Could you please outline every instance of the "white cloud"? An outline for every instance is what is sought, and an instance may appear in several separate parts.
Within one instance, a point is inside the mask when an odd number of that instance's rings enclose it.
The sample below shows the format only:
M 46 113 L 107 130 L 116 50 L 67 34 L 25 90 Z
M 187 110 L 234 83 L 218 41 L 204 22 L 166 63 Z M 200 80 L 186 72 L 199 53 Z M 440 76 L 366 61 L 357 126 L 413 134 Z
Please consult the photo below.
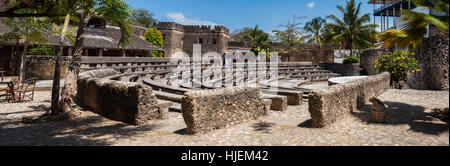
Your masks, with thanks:
M 314 8 L 315 7 L 315 3 L 313 2 L 311 2 L 307 4 L 307 7 L 310 8 Z
M 187 18 L 183 15 L 185 14 L 179 13 L 174 12 L 172 13 L 167 13 L 167 17 L 173 21 L 179 23 L 179 24 L 188 25 L 205 25 L 214 26 L 219 25 L 213 22 L 204 20 L 196 19 Z

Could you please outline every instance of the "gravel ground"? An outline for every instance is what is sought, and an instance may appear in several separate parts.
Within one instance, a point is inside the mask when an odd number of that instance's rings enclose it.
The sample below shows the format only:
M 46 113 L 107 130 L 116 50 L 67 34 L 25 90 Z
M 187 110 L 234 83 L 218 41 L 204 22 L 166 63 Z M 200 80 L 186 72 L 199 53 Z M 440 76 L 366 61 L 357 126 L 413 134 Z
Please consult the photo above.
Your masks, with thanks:
M 428 146 L 434 146 L 438 145 L 449 146 L 449 123 L 430 117 L 434 108 L 449 108 L 449 92 L 406 90 L 390 90 L 379 97 L 390 106 L 386 124 L 373 124 L 368 122 L 370 105 L 365 106 L 348 117 L 324 129 L 318 129 L 310 128 L 310 116 L 307 109 L 307 104 L 299 106 L 290 106 L 287 112 L 273 112 L 269 115 L 258 120 L 248 122 L 225 129 L 216 130 L 207 134 L 194 136 L 184 135 L 185 126 L 182 116 L 179 112 L 180 105 L 176 103 L 169 114 L 169 119 L 152 121 L 148 125 L 139 127 L 125 124 L 107 119 L 87 111 L 83 111 L 82 116 L 75 120 L 64 122 L 57 122 L 28 125 L 20 123 L 22 116 L 40 116 L 50 107 L 50 92 L 37 92 L 35 101 L 27 103 L 8 103 L 0 99 L 0 145 L 131 145 L 182 146 L 186 145 L 213 146 L 231 145 L 236 146 L 244 145 L 253 146 L 294 146 L 303 145 L 307 146 L 330 145 L 335 146 L 346 145 L 378 146 L 407 146 L 411 145 Z

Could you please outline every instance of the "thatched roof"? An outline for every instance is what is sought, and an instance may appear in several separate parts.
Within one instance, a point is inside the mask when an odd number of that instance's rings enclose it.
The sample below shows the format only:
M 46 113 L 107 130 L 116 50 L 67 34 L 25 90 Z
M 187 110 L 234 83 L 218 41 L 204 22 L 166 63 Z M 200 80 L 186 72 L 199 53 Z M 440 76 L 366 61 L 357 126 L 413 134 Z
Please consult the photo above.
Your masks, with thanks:
M 96 48 L 115 49 L 119 49 L 118 44 L 120 40 L 121 36 L 121 32 L 119 28 L 111 26 L 107 26 L 106 28 L 87 28 L 86 35 L 87 33 L 85 40 L 83 44 L 83 47 L 88 48 Z M 132 40 L 129 45 L 128 44 L 127 50 L 134 50 L 155 51 L 161 51 L 163 50 L 149 43 L 140 37 L 134 34 Z
M 120 41 L 121 35 L 120 29 L 118 27 L 108 26 L 102 29 L 100 28 L 87 28 L 86 34 L 86 38 L 83 44 L 83 47 L 93 49 L 100 48 L 116 50 L 119 49 L 118 42 Z M 134 32 L 132 40 L 126 50 L 158 51 L 163 51 L 163 50 L 149 43 L 135 33 Z M 55 46 L 59 46 L 60 36 L 55 34 L 47 33 L 43 33 L 43 36 L 46 40 L 45 45 Z M 11 28 L 7 25 L 2 22 L 0 17 L 0 35 L 11 32 Z M 68 37 L 64 37 L 63 46 L 73 46 L 74 44 Z M 4 45 L 16 45 L 15 41 L 9 41 Z M 19 40 L 19 45 L 23 44 L 24 40 Z
M 42 44 L 53 46 L 59 46 L 60 44 L 60 37 L 59 35 L 46 32 L 42 32 L 42 36 L 46 41 L 46 42 Z M 6 33 L 11 32 L 11 28 L 3 22 L 1 18 L 0 19 L 0 35 L 2 35 Z M 73 43 L 68 37 L 64 36 L 63 43 L 64 46 L 73 46 Z M 2 44 L 9 45 L 16 45 L 16 41 L 9 40 Z M 19 45 L 23 45 L 24 44 L 24 40 L 19 40 Z M 31 43 L 34 44 L 39 44 L 37 43 Z
M 11 31 L 11 28 L 5 24 L 3 22 L 1 17 L 0 20 L 0 35 L 2 35 L 6 33 Z

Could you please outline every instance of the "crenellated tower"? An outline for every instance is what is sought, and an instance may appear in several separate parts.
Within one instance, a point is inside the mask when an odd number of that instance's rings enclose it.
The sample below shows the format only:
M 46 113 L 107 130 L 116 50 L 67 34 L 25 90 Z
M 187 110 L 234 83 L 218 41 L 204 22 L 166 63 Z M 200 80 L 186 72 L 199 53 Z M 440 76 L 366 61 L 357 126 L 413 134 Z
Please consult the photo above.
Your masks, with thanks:
M 202 26 L 196 25 L 182 25 L 177 23 L 171 22 L 161 22 L 156 25 L 157 29 L 162 33 L 164 38 L 164 42 L 165 56 L 168 57 L 179 51 L 183 51 L 187 53 L 192 57 L 193 48 L 193 44 L 202 44 L 202 54 L 209 52 L 218 52 L 221 56 L 227 51 L 228 47 L 228 42 L 230 39 L 229 30 L 224 26 L 214 26 L 214 27 L 203 25 Z

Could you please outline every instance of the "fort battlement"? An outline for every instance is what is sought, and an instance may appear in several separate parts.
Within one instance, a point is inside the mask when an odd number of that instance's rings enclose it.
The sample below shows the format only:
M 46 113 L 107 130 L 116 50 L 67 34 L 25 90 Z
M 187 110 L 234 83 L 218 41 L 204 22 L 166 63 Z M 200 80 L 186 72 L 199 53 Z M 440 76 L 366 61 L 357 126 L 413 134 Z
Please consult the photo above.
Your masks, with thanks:
M 160 30 L 175 30 L 184 31 L 184 25 L 179 24 L 174 22 L 159 22 L 156 26 L 157 29 Z
M 185 32 L 205 33 L 224 33 L 229 34 L 229 29 L 224 26 L 216 26 L 212 27 L 207 25 L 184 25 L 173 22 L 161 22 L 156 25 L 157 29 L 162 30 L 177 30 Z
M 161 22 L 156 25 L 156 27 L 162 34 L 164 38 L 164 43 L 165 57 L 169 57 L 175 53 L 180 51 L 184 51 L 190 55 L 192 55 L 193 48 L 193 44 L 202 44 L 202 53 L 211 52 L 218 52 L 219 54 L 223 54 L 227 51 L 228 47 L 228 42 L 230 38 L 229 31 L 225 26 L 193 25 L 184 25 L 173 22 Z

